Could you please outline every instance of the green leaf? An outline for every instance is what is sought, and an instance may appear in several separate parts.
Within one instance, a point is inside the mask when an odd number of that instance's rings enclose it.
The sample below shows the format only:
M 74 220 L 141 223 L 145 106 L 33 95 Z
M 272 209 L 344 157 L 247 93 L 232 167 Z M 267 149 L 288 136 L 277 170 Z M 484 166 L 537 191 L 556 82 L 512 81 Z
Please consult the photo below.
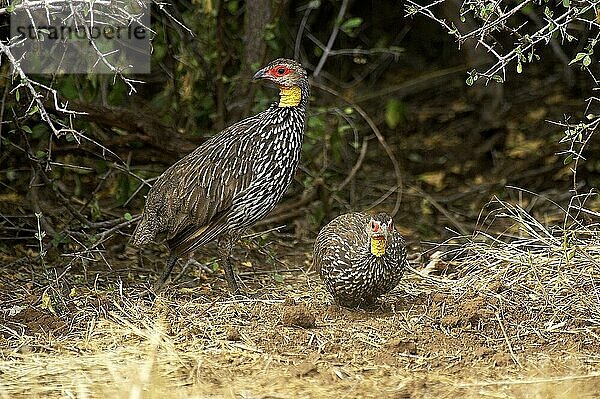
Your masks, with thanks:
M 517 64 L 517 73 L 520 73 L 518 74 L 522 73 L 523 67 L 521 62 L 519 61 Z
M 69 237 L 62 233 L 59 233 L 53 236 L 51 241 L 52 245 L 56 247 L 57 246 L 61 244 L 69 242 Z
M 315 9 L 319 8 L 321 4 L 320 0 L 313 0 L 309 2 L 308 7 L 310 9 Z
M 32 133 L 32 129 L 28 126 L 25 125 L 20 128 L 27 133 L 31 134 Z
M 526 5 L 521 9 L 521 13 L 525 15 L 527 15 L 534 12 L 534 9 L 532 4 L 530 3 Z
M 362 23 L 362 18 L 358 17 L 352 17 L 354 18 L 350 18 L 341 24 L 340 28 L 343 29 L 353 29 L 359 27 Z
M 124 215 L 124 219 L 128 221 L 131 221 L 132 219 L 132 215 L 128 212 L 127 211 Z
M 274 273 L 273 278 L 277 283 L 282 283 L 283 281 L 283 277 L 278 273 Z
M 211 266 L 211 267 L 213 271 L 213 272 L 217 272 L 219 270 L 219 266 L 218 262 L 214 261 Z
M 47 126 L 44 122 L 39 124 L 35 125 L 32 130 L 32 136 L 37 139 L 41 138 L 46 137 L 49 131 Z
M 573 155 L 570 154 L 564 159 L 563 164 L 566 165 L 570 164 L 573 160 Z
M 570 65 L 574 63 L 578 62 L 588 55 L 587 53 L 580 52 L 579 54 L 578 52 L 574 59 L 569 62 L 569 66 Z
M 588 67 L 591 63 L 591 57 L 588 55 L 586 55 L 583 59 L 582 63 L 584 65 L 582 66 Z
M 162 60 L 166 55 L 167 53 L 167 48 L 165 45 L 158 43 L 153 43 L 153 50 L 152 54 L 154 59 L 158 61 Z
M 66 76 L 59 82 L 59 91 L 62 95 L 68 99 L 75 99 L 79 96 L 79 91 L 76 80 L 71 76 Z
M 352 129 L 352 127 L 351 126 L 347 124 L 343 124 L 338 127 L 337 131 L 339 134 L 343 134 L 346 131 Z
M 389 128 L 393 129 L 404 119 L 405 109 L 404 103 L 399 100 L 395 99 L 389 99 L 386 105 L 385 118 L 386 123 Z
M 565 8 L 569 8 L 570 4 L 570 0 L 563 0 L 562 3 L 562 4 Z
M 17 89 L 15 93 L 15 97 L 17 102 L 19 102 L 20 98 L 20 93 L 18 89 Z
M 99 204 L 96 198 L 89 206 L 90 208 L 90 214 L 92 218 L 92 220 L 97 220 L 101 218 L 102 214 L 102 212 Z
M 363 21 L 362 18 L 358 17 L 352 17 L 354 18 L 350 18 L 344 22 L 340 25 L 340 29 L 349 36 L 353 37 L 357 34 L 353 31 L 361 25 Z
M 273 31 L 269 30 L 264 33 L 264 40 L 267 41 L 271 41 L 275 39 L 276 37 L 275 33 Z

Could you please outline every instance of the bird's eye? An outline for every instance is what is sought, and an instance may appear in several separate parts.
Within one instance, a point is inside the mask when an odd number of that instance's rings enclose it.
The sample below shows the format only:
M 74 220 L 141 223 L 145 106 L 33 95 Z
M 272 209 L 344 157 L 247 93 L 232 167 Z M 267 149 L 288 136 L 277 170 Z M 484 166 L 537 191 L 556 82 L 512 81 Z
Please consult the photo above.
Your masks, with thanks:
M 373 231 L 376 227 L 376 225 L 374 221 L 371 221 L 370 226 Z
M 271 75 L 275 77 L 280 77 L 285 75 L 289 73 L 290 71 L 288 68 L 283 65 L 279 65 L 274 67 L 271 69 Z

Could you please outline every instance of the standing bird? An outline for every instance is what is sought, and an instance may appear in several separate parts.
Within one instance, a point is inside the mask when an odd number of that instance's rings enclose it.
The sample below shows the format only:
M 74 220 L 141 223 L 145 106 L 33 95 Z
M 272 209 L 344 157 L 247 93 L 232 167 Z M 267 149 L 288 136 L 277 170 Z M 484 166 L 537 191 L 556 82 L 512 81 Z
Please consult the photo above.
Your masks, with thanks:
M 407 262 L 407 254 L 402 236 L 394 230 L 392 217 L 385 213 L 379 213 L 373 216 L 361 213 L 348 213 L 336 217 L 320 231 L 314 245 L 313 266 L 325 283 L 328 290 L 340 305 L 348 307 L 359 307 L 372 305 L 378 297 L 396 287 L 400 280 Z
M 292 181 L 299 161 L 305 127 L 305 116 L 309 94 L 309 85 L 306 71 L 298 62 L 281 58 L 273 61 L 255 73 L 254 78 L 274 82 L 280 90 L 280 100 L 259 114 L 246 118 L 223 130 L 169 168 L 161 175 L 148 193 L 142 217 L 130 241 L 132 245 L 139 246 L 150 242 L 159 234 L 164 233 L 170 253 L 166 266 L 155 288 L 160 289 L 168 278 L 178 258 L 218 238 L 218 248 L 224 264 L 225 276 L 232 294 L 238 293 L 239 289 L 231 262 L 231 252 L 242 231 L 267 215 L 277 204 Z

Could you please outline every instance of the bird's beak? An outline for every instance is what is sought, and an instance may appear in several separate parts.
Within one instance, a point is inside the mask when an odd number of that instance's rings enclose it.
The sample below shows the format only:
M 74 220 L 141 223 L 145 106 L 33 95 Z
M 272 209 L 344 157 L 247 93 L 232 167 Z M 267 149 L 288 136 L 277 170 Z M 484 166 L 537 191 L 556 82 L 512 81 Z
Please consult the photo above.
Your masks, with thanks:
M 267 77 L 266 70 L 265 68 L 259 70 L 254 74 L 253 79 L 253 80 L 257 80 L 262 79 Z

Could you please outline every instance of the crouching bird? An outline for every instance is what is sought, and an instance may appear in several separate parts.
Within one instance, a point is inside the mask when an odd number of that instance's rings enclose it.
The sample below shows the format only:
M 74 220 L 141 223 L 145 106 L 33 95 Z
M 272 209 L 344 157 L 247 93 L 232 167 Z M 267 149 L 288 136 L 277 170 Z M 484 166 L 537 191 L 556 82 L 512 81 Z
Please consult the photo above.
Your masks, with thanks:
M 161 234 L 166 235 L 166 243 L 170 252 L 164 271 L 155 285 L 156 290 L 161 289 L 179 258 L 214 240 L 218 240 L 219 253 L 224 264 L 225 276 L 232 293 L 238 293 L 239 289 L 231 260 L 232 249 L 243 230 L 267 215 L 277 204 L 292 181 L 299 161 L 305 127 L 305 116 L 309 94 L 309 85 L 306 71 L 298 62 L 284 58 L 275 60 L 255 73 L 253 79 L 270 81 L 276 84 L 280 91 L 280 99 L 264 111 L 236 123 L 212 137 L 195 150 L 167 169 L 158 179 L 148 193 L 142 217 L 130 240 L 132 245 L 139 246 L 148 243 Z
M 399 233 L 395 231 L 391 217 L 384 212 L 372 216 L 361 213 L 347 213 L 337 217 L 320 230 L 314 245 L 313 267 L 320 275 L 330 293 L 338 304 L 348 307 L 364 307 L 372 305 L 379 296 L 392 290 L 399 282 L 407 263 L 407 254 L 403 239 Z

